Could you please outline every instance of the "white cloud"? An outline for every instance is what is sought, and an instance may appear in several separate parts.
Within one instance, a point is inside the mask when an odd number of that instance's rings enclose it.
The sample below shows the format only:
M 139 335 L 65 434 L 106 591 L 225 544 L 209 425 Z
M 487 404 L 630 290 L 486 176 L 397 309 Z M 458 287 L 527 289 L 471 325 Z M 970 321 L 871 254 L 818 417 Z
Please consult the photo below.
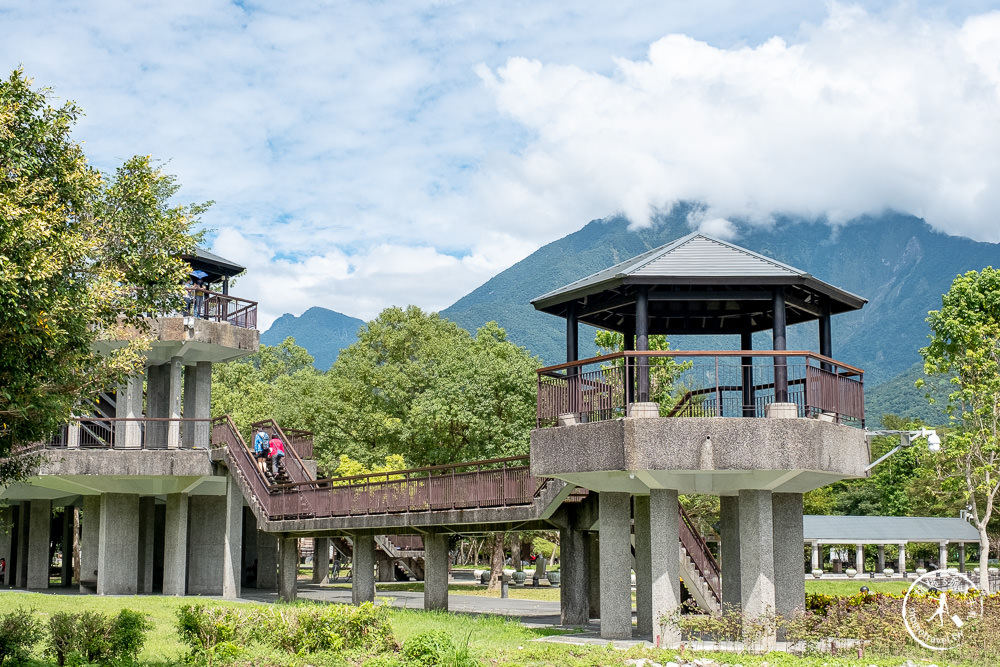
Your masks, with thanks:
M 998 207 L 998 108 L 1000 21 L 996 0 L 916 0 L 887 10 L 888 0 L 865 0 L 872 13 L 819 0 L 768 0 L 748 5 L 737 0 L 626 0 L 582 6 L 524 0 L 501 4 L 424 0 L 402 3 L 261 3 L 214 0 L 124 4 L 107 0 L 0 2 L 0 63 L 10 70 L 21 63 L 36 81 L 87 110 L 76 131 L 93 163 L 108 171 L 134 153 L 153 154 L 178 176 L 182 201 L 216 200 L 204 222 L 215 231 L 213 250 L 250 267 L 235 293 L 260 302 L 264 327 L 276 316 L 318 305 L 369 318 L 386 305 L 410 303 L 441 309 L 543 244 L 618 210 L 640 224 L 655 210 L 682 199 L 699 199 L 709 206 L 692 224 L 724 235 L 733 216 L 768 222 L 775 211 L 828 216 L 835 221 L 891 207 L 925 216 L 941 229 L 999 241 L 990 217 Z

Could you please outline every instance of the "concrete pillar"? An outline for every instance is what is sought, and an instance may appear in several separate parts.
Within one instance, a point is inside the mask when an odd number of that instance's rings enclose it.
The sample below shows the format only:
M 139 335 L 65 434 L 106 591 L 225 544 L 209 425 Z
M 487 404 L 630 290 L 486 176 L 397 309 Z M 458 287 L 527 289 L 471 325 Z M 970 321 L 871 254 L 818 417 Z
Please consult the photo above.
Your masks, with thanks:
M 15 585 L 19 588 L 28 588 L 29 558 L 29 531 L 31 511 L 31 502 L 21 501 L 18 513 L 17 532 L 17 539 L 16 572 Z
M 279 599 L 289 602 L 294 601 L 297 597 L 297 582 L 298 556 L 297 539 L 293 537 L 281 537 L 279 541 L 279 561 L 278 594 Z
M 650 532 L 651 602 L 653 641 L 655 646 L 668 646 L 680 641 L 679 631 L 670 625 L 662 623 L 660 619 L 671 616 L 678 612 L 681 600 L 680 581 L 679 519 L 678 496 L 677 490 L 651 489 L 649 499 Z
M 598 532 L 588 532 L 585 537 L 585 544 L 586 552 L 588 597 L 589 619 L 600 618 L 601 607 L 600 562 L 600 537 Z
M 227 519 L 227 496 L 205 496 L 195 495 L 189 497 L 188 508 L 187 574 L 187 595 L 223 595 L 224 579 L 224 569 L 227 564 L 226 555 Z
M 821 569 L 822 561 L 821 546 L 818 541 L 811 541 L 811 568 L 814 570 Z
M 741 605 L 744 615 L 749 618 L 758 617 L 774 610 L 776 606 L 775 587 L 772 495 L 770 491 L 744 489 L 739 491 L 740 547 L 741 569 Z M 797 543 L 802 544 L 801 537 Z
M 906 561 L 905 551 L 906 543 L 899 543 L 898 555 L 897 570 L 900 574 L 905 573 Z
M 585 533 L 570 526 L 560 527 L 560 572 L 561 576 L 560 605 L 560 624 L 570 626 L 585 626 L 589 620 L 587 543 L 587 537 Z M 539 558 L 539 562 L 544 560 Z
M 50 533 L 52 506 L 49 500 L 34 499 L 30 502 L 28 540 L 28 566 L 26 586 L 30 590 L 49 588 L 50 544 Z
M 183 366 L 181 357 L 173 357 L 168 364 L 168 392 L 167 415 L 172 421 L 167 423 L 166 443 L 168 449 L 175 449 L 180 447 L 181 442 L 180 421 L 176 421 L 182 417 L 181 406 L 181 393 Z
M 394 559 L 384 554 L 384 552 L 379 551 L 376 561 L 376 577 L 378 582 L 391 582 L 395 581 L 395 572 Z
M 224 545 L 223 580 L 223 597 L 227 599 L 235 599 L 240 597 L 242 577 L 242 554 L 243 498 L 242 493 L 233 475 L 227 475 L 226 515 Z
M 81 522 L 81 575 L 81 593 L 96 586 L 97 578 L 100 532 L 101 499 L 100 495 L 89 495 L 83 497 L 83 504 Z
M 939 569 L 946 570 L 948 566 L 948 549 L 949 541 L 943 541 L 939 543 Z
M 864 573 L 865 558 L 864 551 L 864 544 L 857 544 L 855 550 L 855 568 L 860 575 Z
M 116 394 L 116 406 L 115 417 L 121 419 L 138 419 L 142 417 L 143 386 L 143 377 L 128 377 L 125 382 L 118 387 Z M 141 422 L 135 421 L 128 421 L 115 424 L 115 449 L 136 449 L 142 447 L 142 433 Z
M 262 590 L 275 590 L 278 586 L 277 566 L 278 556 L 278 540 L 274 534 L 259 530 L 257 530 L 257 558 L 258 562 L 257 575 L 257 589 Z
M 789 617 L 805 609 L 805 588 L 803 566 L 803 509 L 802 494 L 794 493 L 774 493 L 771 498 L 772 518 L 773 566 L 775 595 L 774 614 L 784 617 Z
M 352 602 L 356 605 L 366 602 L 374 601 L 375 591 L 374 566 L 375 560 L 375 543 L 373 535 L 355 535 L 351 537 L 353 542 L 352 587 Z
M 73 564 L 73 516 L 74 508 L 71 504 L 63 507 L 62 522 L 62 542 L 61 584 L 64 588 L 72 585 Z
M 959 552 L 959 571 L 964 573 L 966 570 L 966 546 L 964 542 L 959 542 L 958 550 Z
M 424 602 L 424 610 L 448 611 L 448 588 L 449 568 L 448 536 L 444 533 L 429 533 L 424 536 L 425 563 L 424 572 L 425 579 Z
M 14 512 L 12 507 L 0 507 L 0 558 L 4 558 L 6 565 L 6 569 L 0 576 L 0 587 L 8 587 L 12 577 L 13 564 L 12 553 L 12 549 L 14 545 Z
M 878 563 L 878 571 L 881 572 L 885 569 L 886 565 L 885 556 L 885 544 L 878 544 L 878 553 L 877 557 Z
M 736 496 L 720 496 L 720 540 L 722 603 L 735 609 L 739 607 L 742 599 L 741 584 L 739 500 Z
M 183 414 L 185 418 L 206 419 L 210 418 L 212 366 L 211 362 L 203 361 L 184 368 L 184 405 Z M 185 447 L 190 447 L 206 449 L 210 446 L 210 422 L 185 422 L 183 441 Z
M 330 539 L 318 537 L 313 539 L 313 568 L 312 583 L 323 584 L 328 583 L 329 579 L 330 565 Z
M 600 537 L 601 635 L 602 639 L 628 639 L 632 637 L 631 568 L 631 509 L 630 494 L 619 492 L 601 492 L 599 498 Z
M 186 595 L 188 536 L 188 514 L 189 506 L 187 493 L 167 494 L 166 501 L 164 555 L 163 594 L 181 596 Z
M 67 426 L 67 449 L 79 449 L 81 428 L 79 422 L 71 421 Z
M 138 575 L 139 513 L 139 496 L 134 494 L 110 494 L 101 494 L 100 527 L 98 561 L 97 594 L 102 595 L 135 595 Z
M 151 365 L 146 370 L 146 416 L 150 419 L 164 419 L 169 417 L 169 368 L 164 365 Z M 147 423 L 144 446 L 147 449 L 162 449 L 166 447 L 167 437 L 167 423 L 160 421 L 152 421 Z
M 149 594 L 153 592 L 154 552 L 155 528 L 155 496 L 144 496 L 139 499 L 138 514 L 139 518 L 138 539 L 137 593 Z
M 651 535 L 650 514 L 650 497 L 645 495 L 635 495 L 633 502 L 635 566 L 636 588 L 636 613 L 637 631 L 640 636 L 653 636 L 654 621 L 652 603 L 652 570 L 650 544 Z

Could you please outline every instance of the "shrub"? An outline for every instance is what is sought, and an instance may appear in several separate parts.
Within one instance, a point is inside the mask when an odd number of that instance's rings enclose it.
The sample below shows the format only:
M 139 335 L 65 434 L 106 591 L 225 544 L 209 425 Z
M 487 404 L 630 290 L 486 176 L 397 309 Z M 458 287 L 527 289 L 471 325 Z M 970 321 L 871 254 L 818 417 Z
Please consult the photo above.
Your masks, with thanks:
M 71 663 L 87 662 L 97 664 L 134 663 L 142 649 L 146 638 L 145 633 L 153 627 L 144 614 L 128 609 L 122 609 L 117 616 L 109 616 L 95 611 L 87 611 L 76 614 L 66 613 L 56 613 L 50 618 L 48 643 L 50 652 L 55 654 L 59 666 L 65 665 L 68 659 Z
M 33 611 L 20 608 L 0 616 L 0 664 L 16 664 L 27 660 L 31 650 L 34 646 L 43 636 L 43 625 L 34 615 Z
M 404 643 L 401 655 L 407 664 L 428 666 L 441 665 L 456 649 L 450 637 L 444 630 L 430 630 L 415 635 L 407 639 Z

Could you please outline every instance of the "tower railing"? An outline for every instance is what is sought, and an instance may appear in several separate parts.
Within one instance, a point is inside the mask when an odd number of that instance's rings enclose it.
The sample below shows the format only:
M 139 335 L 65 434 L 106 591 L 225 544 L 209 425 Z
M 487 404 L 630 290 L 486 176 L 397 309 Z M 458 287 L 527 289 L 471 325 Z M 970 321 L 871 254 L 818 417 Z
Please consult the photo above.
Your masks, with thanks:
M 766 406 L 775 403 L 796 404 L 799 417 L 813 417 L 855 426 L 864 426 L 863 370 L 809 351 L 745 351 L 626 351 L 538 369 L 537 427 L 558 426 L 561 417 L 572 415 L 575 422 L 599 421 L 627 416 L 628 406 L 639 401 L 657 403 L 661 417 L 765 417 Z
M 257 302 L 244 299 L 197 287 L 187 287 L 185 296 L 186 312 L 194 317 L 211 321 L 228 323 L 241 328 L 256 329 L 257 325 Z

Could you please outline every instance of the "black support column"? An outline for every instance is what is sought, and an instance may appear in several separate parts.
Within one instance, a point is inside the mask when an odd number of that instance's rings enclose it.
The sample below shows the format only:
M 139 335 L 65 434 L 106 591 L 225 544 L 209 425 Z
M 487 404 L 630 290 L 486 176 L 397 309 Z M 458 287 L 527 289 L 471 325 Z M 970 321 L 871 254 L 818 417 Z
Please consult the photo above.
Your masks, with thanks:
M 751 418 L 755 416 L 755 393 L 753 383 L 753 356 L 742 356 L 741 361 L 742 389 L 742 416 Z M 745 351 L 749 351 L 753 349 L 753 345 L 752 332 L 750 328 L 749 322 L 747 322 L 745 327 L 741 334 L 741 350 Z
M 830 304 L 828 301 L 823 304 L 823 313 L 819 320 L 819 351 L 821 355 L 828 357 L 832 357 L 831 311 Z M 832 365 L 826 362 L 821 362 L 821 368 L 826 371 L 832 371 Z
M 567 304 L 566 319 L 566 363 L 571 363 L 578 360 L 578 320 L 576 312 L 576 305 L 575 301 Z M 580 413 L 582 408 L 580 395 L 579 372 L 579 367 L 566 368 L 568 396 L 568 412 L 575 413 Z
M 784 292 L 784 288 L 775 288 L 773 294 L 773 351 L 786 351 L 786 316 Z M 783 356 L 774 356 L 775 403 L 788 403 L 788 388 L 787 359 Z
M 636 351 L 648 351 L 649 324 L 648 319 L 648 287 L 641 287 L 637 295 L 636 304 Z M 647 357 L 641 357 L 638 361 L 638 377 L 637 402 L 649 402 L 649 366 Z

